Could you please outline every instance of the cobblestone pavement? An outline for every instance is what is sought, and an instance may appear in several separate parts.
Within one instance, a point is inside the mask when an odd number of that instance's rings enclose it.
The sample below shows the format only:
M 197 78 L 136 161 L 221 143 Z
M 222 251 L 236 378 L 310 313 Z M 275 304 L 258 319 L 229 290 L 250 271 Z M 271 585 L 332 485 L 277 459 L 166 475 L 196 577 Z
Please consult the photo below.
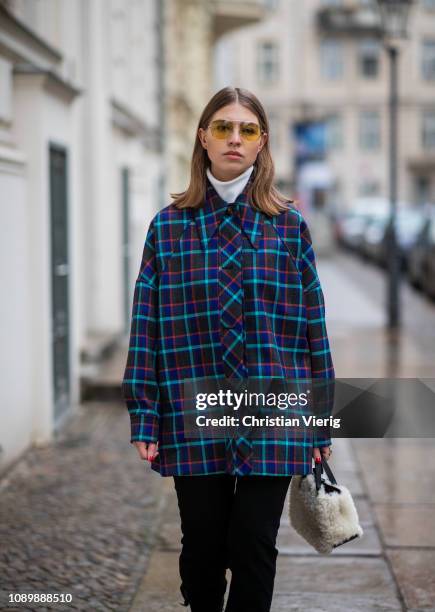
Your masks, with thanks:
M 55 609 L 96 611 L 102 610 L 126 611 L 145 569 L 154 532 L 153 525 L 159 513 L 159 476 L 153 473 L 147 463 L 140 460 L 135 448 L 129 443 L 129 420 L 124 406 L 118 403 L 104 404 L 89 402 L 82 405 L 55 443 L 44 448 L 31 449 L 0 482 L 0 583 L 3 599 L 0 603 L 0 610 L 41 610 Z M 73 602 L 64 606 L 43 604 L 36 607 L 15 606 L 7 607 L 5 593 L 42 592 L 72 593 Z

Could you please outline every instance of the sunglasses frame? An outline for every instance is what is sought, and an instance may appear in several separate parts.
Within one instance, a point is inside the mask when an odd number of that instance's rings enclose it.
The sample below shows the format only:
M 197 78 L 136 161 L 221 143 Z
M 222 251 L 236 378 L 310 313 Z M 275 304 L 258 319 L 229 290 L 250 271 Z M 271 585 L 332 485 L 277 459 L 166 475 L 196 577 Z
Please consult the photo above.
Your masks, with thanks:
M 218 122 L 228 123 L 233 124 L 232 134 L 234 131 L 234 124 L 239 124 L 239 126 L 243 124 L 247 125 L 252 124 L 259 127 L 259 135 L 255 140 L 251 140 L 242 135 L 240 130 L 240 136 L 244 141 L 251 142 L 256 142 L 267 132 L 261 131 L 261 127 L 258 123 L 254 123 L 253 121 L 232 120 L 220 119 L 215 119 L 208 124 L 207 129 L 209 128 L 214 138 L 218 140 L 224 140 L 228 137 L 226 135 L 222 138 L 217 137 L 214 135 L 211 127 L 213 123 Z

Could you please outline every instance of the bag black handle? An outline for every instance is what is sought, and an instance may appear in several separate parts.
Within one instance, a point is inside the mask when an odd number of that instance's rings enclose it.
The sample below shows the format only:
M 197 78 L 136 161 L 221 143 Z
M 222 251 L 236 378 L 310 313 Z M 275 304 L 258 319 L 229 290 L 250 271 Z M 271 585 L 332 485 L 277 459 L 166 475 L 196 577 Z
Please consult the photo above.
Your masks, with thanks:
M 329 479 L 332 484 L 337 484 L 337 482 L 328 463 L 326 459 L 322 455 L 321 462 L 315 462 L 313 470 L 314 475 L 316 484 L 316 490 L 319 490 L 321 486 L 321 475 L 324 469 Z
M 335 478 L 329 465 L 327 460 L 322 457 L 322 465 L 329 479 L 332 484 L 337 484 L 337 482 Z
M 315 462 L 313 470 L 316 486 L 316 488 L 317 492 L 320 488 L 321 486 L 321 477 L 322 469 L 321 462 Z

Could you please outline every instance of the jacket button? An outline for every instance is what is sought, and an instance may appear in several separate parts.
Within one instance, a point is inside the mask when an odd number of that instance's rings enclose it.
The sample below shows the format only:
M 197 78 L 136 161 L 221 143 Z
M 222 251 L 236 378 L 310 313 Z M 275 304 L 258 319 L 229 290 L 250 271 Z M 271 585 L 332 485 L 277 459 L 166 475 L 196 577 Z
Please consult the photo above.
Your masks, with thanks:
M 235 212 L 235 206 L 232 204 L 230 204 L 226 209 L 225 214 L 226 216 L 230 216 L 234 214 Z

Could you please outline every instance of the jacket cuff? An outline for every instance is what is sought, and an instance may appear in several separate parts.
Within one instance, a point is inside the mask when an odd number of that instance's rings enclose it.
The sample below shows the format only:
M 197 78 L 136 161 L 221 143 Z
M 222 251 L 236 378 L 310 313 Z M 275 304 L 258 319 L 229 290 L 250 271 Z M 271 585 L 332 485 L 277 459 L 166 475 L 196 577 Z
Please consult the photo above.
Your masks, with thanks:
M 149 442 L 157 442 L 159 435 L 159 421 L 158 417 L 152 414 L 145 414 L 130 414 L 131 430 L 131 437 L 130 442 L 132 443 L 136 441 Z
M 328 424 L 324 425 L 319 425 L 314 426 L 313 433 L 313 444 L 315 447 L 328 446 L 332 445 L 331 438 L 331 426 Z
M 331 439 L 317 439 L 319 440 L 314 440 L 313 445 L 313 446 L 318 448 L 322 447 L 331 446 L 332 444 L 332 443 Z

